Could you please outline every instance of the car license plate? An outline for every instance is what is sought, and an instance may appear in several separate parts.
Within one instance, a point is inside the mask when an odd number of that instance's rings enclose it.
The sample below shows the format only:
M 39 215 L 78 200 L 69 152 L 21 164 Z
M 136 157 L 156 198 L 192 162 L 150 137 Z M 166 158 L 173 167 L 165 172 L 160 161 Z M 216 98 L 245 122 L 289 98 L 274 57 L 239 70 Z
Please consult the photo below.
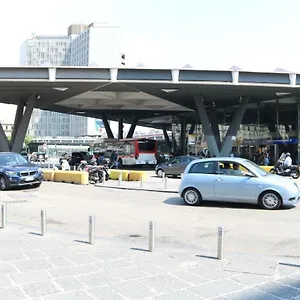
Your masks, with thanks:
M 34 181 L 34 176 L 29 176 L 25 178 L 25 181 Z

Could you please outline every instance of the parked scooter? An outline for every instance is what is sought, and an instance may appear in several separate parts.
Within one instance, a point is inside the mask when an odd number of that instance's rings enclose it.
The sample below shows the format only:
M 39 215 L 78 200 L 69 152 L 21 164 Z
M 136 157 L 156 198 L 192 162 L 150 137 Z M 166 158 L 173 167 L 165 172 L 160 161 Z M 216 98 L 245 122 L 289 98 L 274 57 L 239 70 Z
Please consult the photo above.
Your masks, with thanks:
M 291 177 L 294 179 L 298 179 L 300 175 L 300 173 L 299 166 L 295 165 L 293 165 L 290 167 L 286 169 L 282 169 L 280 164 L 277 163 L 277 164 L 274 169 L 273 167 L 270 171 L 270 173 L 275 174 L 282 176 Z
M 77 169 L 79 171 L 84 171 L 89 173 L 89 182 L 92 184 L 98 183 L 102 183 L 104 179 L 106 182 L 109 178 L 109 176 L 108 167 L 105 165 L 98 166 L 96 162 L 96 160 L 92 160 L 92 164 L 90 166 L 87 162 L 87 161 L 82 160 L 79 165 Z M 103 171 L 105 175 L 105 178 L 103 178 Z

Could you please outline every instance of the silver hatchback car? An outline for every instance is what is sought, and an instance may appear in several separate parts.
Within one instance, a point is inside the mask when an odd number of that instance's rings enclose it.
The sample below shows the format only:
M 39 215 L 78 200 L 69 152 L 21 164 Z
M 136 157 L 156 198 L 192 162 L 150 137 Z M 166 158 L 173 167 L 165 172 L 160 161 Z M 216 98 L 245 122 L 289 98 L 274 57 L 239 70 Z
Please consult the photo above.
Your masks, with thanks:
M 190 205 L 199 205 L 202 200 L 257 204 L 268 210 L 274 210 L 284 205 L 296 204 L 300 199 L 300 190 L 296 182 L 291 179 L 282 177 L 268 173 L 252 162 L 248 160 L 240 158 L 234 158 L 220 157 L 215 158 L 196 160 L 192 161 L 186 168 L 179 188 L 179 193 L 186 203 Z

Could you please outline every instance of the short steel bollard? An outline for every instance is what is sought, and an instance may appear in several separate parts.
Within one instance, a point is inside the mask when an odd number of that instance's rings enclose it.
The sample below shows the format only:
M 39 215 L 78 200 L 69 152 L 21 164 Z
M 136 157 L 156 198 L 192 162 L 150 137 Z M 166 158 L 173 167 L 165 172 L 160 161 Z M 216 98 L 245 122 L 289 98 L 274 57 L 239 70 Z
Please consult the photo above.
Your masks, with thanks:
M 150 221 L 149 224 L 149 252 L 154 252 L 155 250 L 155 223 L 154 221 Z
M 163 172 L 162 178 L 162 182 L 164 182 L 165 178 L 165 172 Z
M 89 244 L 93 245 L 95 242 L 95 216 L 89 216 Z
M 47 235 L 47 231 L 46 216 L 46 210 L 41 210 L 41 234 L 42 236 L 46 236 Z
M 141 174 L 140 179 L 140 188 L 143 188 L 143 176 Z
M 118 179 L 118 186 L 121 186 L 122 180 L 122 174 L 120 171 Z
M 102 171 L 102 184 L 105 185 L 106 176 L 106 172 L 104 171 Z
M 7 207 L 4 203 L 1 208 L 2 222 L 2 229 L 5 229 L 7 226 Z
M 218 260 L 222 260 L 224 255 L 224 232 L 225 230 L 223 226 L 219 226 L 218 229 L 218 239 L 217 254 L 217 258 Z
M 167 187 L 167 177 L 165 177 L 164 184 L 164 188 L 166 191 Z

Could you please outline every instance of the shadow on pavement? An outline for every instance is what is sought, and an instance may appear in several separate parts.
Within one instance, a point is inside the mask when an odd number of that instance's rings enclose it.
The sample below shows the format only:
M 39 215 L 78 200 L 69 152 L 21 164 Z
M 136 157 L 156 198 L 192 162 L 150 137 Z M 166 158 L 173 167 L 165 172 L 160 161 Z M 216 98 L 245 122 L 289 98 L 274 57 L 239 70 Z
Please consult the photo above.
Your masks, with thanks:
M 145 252 L 149 252 L 149 250 L 141 248 L 131 248 L 131 250 Z
M 89 243 L 88 241 L 77 240 L 74 240 L 74 242 L 82 243 L 86 244 L 90 244 Z
M 204 258 L 208 259 L 217 260 L 217 258 L 212 256 L 204 255 L 194 255 L 197 257 Z
M 29 232 L 29 234 L 33 235 L 42 236 L 42 234 L 40 233 L 33 232 Z
M 216 207 L 221 208 L 242 209 L 263 210 L 259 205 L 251 204 L 240 203 L 220 202 L 207 201 L 203 201 L 198 207 Z M 186 206 L 188 206 L 181 197 L 172 197 L 167 199 L 162 203 L 169 205 Z M 280 208 L 279 210 L 288 210 L 296 207 L 293 205 L 289 206 L 285 206 Z

